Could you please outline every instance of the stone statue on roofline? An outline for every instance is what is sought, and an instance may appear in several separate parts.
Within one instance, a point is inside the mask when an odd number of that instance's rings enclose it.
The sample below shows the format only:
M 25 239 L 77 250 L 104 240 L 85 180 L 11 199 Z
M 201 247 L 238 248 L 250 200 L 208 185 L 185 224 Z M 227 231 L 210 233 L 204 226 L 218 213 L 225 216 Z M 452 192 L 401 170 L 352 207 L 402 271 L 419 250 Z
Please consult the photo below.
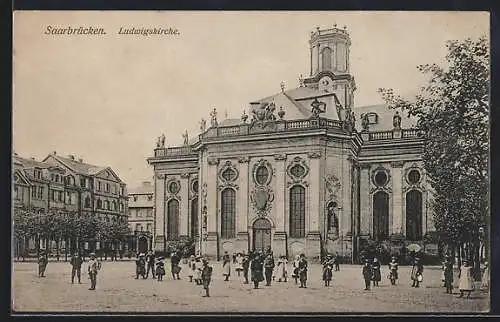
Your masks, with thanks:
M 218 125 L 217 116 L 217 112 L 215 107 L 210 114 L 211 118 L 211 126 L 213 127 L 217 127 Z
M 163 133 L 161 136 L 157 138 L 156 147 L 159 148 L 164 148 L 165 146 L 165 136 Z
M 206 121 L 203 117 L 200 122 L 200 130 L 202 133 L 205 132 L 206 128 Z
M 188 132 L 186 129 L 184 134 L 182 134 L 183 140 L 183 142 L 184 146 L 188 146 L 189 145 L 189 141 Z
M 393 125 L 395 129 L 400 129 L 401 127 L 401 116 L 400 116 L 398 111 L 396 111 L 395 115 L 393 117 Z
M 361 119 L 362 131 L 368 131 L 369 127 L 369 125 L 368 114 L 361 114 Z
M 320 114 L 325 113 L 326 109 L 326 103 L 318 101 L 316 97 L 313 102 L 311 104 L 312 109 L 311 110 L 311 114 L 312 112 L 311 118 L 319 118 Z

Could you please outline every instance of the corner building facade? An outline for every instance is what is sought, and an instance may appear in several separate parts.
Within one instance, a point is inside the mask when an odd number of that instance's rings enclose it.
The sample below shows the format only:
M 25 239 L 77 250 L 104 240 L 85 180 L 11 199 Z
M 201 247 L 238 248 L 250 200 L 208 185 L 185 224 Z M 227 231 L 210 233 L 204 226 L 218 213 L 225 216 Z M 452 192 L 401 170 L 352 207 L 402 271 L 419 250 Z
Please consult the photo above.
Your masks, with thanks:
M 155 169 L 155 215 L 154 246 L 159 251 L 164 251 L 169 242 L 191 237 L 196 240 L 198 252 L 218 259 L 226 250 L 230 253 L 262 249 L 271 246 L 275 254 L 291 257 L 304 252 L 309 259 L 319 259 L 322 252 L 338 253 L 355 261 L 363 240 L 398 240 L 404 242 L 417 242 L 433 228 L 432 217 L 427 206 L 431 197 L 420 156 L 423 143 L 413 119 L 398 114 L 382 105 L 354 107 L 355 80 L 349 71 L 349 51 L 350 39 L 346 29 L 331 28 L 310 33 L 310 77 L 299 79 L 299 87 L 285 91 L 283 83 L 278 93 L 250 103 L 249 113 L 244 112 L 241 119 L 218 120 L 216 110 L 211 111 L 209 125 L 202 120 L 199 135 L 190 142 L 185 134 L 183 146 L 165 147 L 161 139 L 148 161 Z

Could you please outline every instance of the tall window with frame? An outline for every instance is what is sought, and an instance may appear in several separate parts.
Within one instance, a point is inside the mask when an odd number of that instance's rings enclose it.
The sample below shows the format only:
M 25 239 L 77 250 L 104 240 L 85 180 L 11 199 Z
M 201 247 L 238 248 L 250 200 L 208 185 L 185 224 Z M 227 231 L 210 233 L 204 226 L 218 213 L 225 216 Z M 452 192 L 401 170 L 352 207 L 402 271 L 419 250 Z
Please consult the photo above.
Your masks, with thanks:
M 295 238 L 301 238 L 305 237 L 305 188 L 299 185 L 296 185 L 290 189 L 290 222 L 290 237 Z
M 236 209 L 236 194 L 234 190 L 230 188 L 227 188 L 222 191 L 221 196 L 221 238 L 234 238 L 236 229 L 235 225 Z
M 194 198 L 191 202 L 191 237 L 197 237 L 198 235 L 198 198 Z
M 176 240 L 178 239 L 179 235 L 179 202 L 175 199 L 173 199 L 168 202 L 167 207 L 167 240 L 171 241 Z

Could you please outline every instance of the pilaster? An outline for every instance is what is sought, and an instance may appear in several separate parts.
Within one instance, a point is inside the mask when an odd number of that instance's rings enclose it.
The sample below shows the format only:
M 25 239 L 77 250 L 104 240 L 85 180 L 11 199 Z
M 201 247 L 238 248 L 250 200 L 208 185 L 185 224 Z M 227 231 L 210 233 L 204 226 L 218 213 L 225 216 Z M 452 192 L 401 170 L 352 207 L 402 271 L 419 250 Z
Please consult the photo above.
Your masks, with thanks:
M 277 232 L 285 232 L 285 215 L 286 217 L 285 208 L 285 196 L 286 190 L 285 186 L 286 174 L 285 164 L 286 160 L 286 155 L 282 154 L 274 155 L 275 163 L 276 175 L 276 179 L 275 198 L 274 202 L 275 208 L 275 212 L 276 216 L 274 221 L 275 223 L 275 228 Z
M 371 235 L 372 218 L 370 203 L 371 198 L 370 191 L 370 164 L 360 164 L 360 236 L 367 236 Z
M 392 234 L 398 234 L 403 235 L 404 233 L 403 222 L 404 224 L 404 213 L 402 209 L 403 204 L 402 199 L 402 179 L 403 181 L 402 173 L 403 161 L 391 162 L 392 172 L 392 198 L 393 202 L 392 204 L 393 208 L 392 229 Z
M 239 165 L 239 181 L 240 185 L 238 202 L 238 213 L 236 217 L 236 221 L 237 233 L 246 233 L 248 241 L 248 216 L 249 206 L 248 202 L 249 194 L 249 157 L 241 157 L 238 159 Z
M 321 152 L 310 152 L 308 154 L 310 161 L 310 170 L 309 199 L 309 208 L 308 215 L 309 219 L 308 232 L 318 232 L 319 234 L 320 228 L 319 222 L 320 202 L 320 187 L 323 183 L 320 177 L 320 164 Z
M 155 207 L 154 211 L 155 221 L 154 242 L 154 246 L 155 250 L 160 251 L 165 251 L 165 202 L 166 174 L 157 174 L 155 177 Z
M 179 214 L 179 236 L 182 238 L 187 238 L 189 235 L 189 189 L 190 189 L 189 184 L 189 179 L 190 173 L 182 173 L 180 183 L 181 181 L 181 186 L 180 197 L 181 195 Z

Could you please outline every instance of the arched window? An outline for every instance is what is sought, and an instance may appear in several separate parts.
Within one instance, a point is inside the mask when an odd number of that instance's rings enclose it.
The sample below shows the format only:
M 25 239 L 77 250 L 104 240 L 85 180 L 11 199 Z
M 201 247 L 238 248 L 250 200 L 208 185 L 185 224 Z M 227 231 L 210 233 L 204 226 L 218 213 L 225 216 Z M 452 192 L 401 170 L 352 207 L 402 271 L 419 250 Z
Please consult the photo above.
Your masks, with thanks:
M 422 238 L 422 193 L 417 190 L 410 190 L 406 195 L 406 239 L 411 240 L 418 240 Z
M 389 196 L 386 192 L 380 191 L 374 194 L 373 199 L 373 233 L 375 240 L 383 240 L 388 238 L 389 234 Z
M 97 199 L 97 209 L 101 209 L 102 207 L 102 201 L 99 199 Z
M 198 199 L 196 198 L 194 198 L 191 203 L 191 237 L 197 237 L 198 235 Z
M 85 199 L 85 207 L 87 208 L 91 207 L 90 197 L 88 196 L 86 196 Z
M 332 51 L 329 47 L 325 47 L 322 51 L 322 68 L 323 70 L 332 68 Z
M 235 191 L 232 189 L 228 188 L 223 190 L 221 194 L 221 238 L 235 238 L 235 220 L 236 204 Z
M 305 237 L 305 188 L 297 185 L 291 188 L 290 193 L 290 237 L 295 238 L 301 238 Z
M 168 202 L 167 207 L 167 240 L 171 241 L 173 240 L 177 240 L 179 235 L 179 203 L 177 200 L 173 199 Z

